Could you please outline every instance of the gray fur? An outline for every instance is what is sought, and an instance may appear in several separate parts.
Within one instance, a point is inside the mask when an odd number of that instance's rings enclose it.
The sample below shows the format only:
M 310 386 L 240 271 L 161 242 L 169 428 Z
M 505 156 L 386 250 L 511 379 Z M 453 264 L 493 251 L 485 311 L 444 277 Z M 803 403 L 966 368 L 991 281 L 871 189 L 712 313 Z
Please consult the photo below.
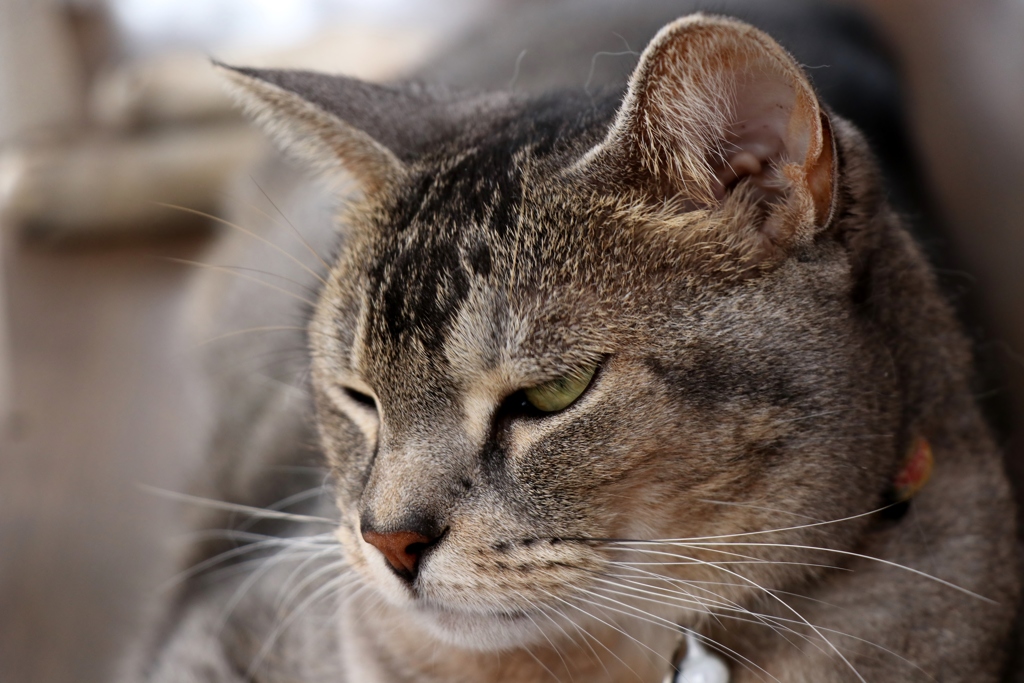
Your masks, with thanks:
M 997 681 L 1018 592 L 1012 506 L 1000 459 L 968 390 L 969 352 L 925 262 L 888 205 L 868 148 L 855 128 L 823 109 L 800 110 L 824 144 L 806 166 L 832 183 L 818 187 L 795 169 L 805 160 L 773 156 L 765 166 L 794 173 L 767 193 L 754 191 L 752 176 L 715 201 L 689 190 L 702 163 L 666 163 L 672 149 L 716 163 L 737 123 L 721 111 L 689 110 L 703 136 L 666 140 L 664 129 L 638 127 L 663 115 L 650 92 L 690 65 L 673 62 L 676 48 L 709 55 L 709 74 L 736 49 L 791 63 L 759 35 L 737 24 L 708 18 L 675 25 L 647 50 L 622 110 L 615 95 L 442 97 L 306 74 L 240 71 L 258 93 L 267 82 L 344 122 L 328 134 L 370 136 L 402 162 L 393 175 L 367 183 L 343 204 L 344 242 L 319 290 L 308 333 L 316 430 L 334 481 L 340 550 L 359 590 L 342 590 L 337 613 L 311 610 L 271 645 L 267 665 L 248 670 L 280 622 L 265 615 L 290 570 L 275 570 L 254 584 L 223 629 L 218 620 L 250 573 L 218 584 L 210 577 L 190 583 L 156 642 L 146 681 L 306 680 L 411 681 L 661 680 L 678 636 L 657 621 L 696 629 L 736 655 L 732 681 L 854 681 Z M 248 380 L 214 400 L 249 403 L 215 441 L 222 479 L 242 483 L 236 500 L 261 506 L 273 502 L 273 486 L 260 488 L 249 451 L 256 448 L 262 466 L 293 462 L 308 431 L 302 398 L 290 406 Z M 445 533 L 408 586 L 361 537 L 360 529 L 399 530 L 427 524 Z M 577 404 L 547 418 L 521 414 L 507 397 L 595 361 L 602 369 Z M 937 454 L 935 474 L 900 521 L 876 515 L 912 441 L 926 436 Z M 717 601 L 718 618 L 625 588 L 595 599 L 609 577 L 626 571 L 652 591 L 693 580 L 691 598 Z M 655 561 L 651 549 L 692 555 L 698 563 L 656 567 L 668 580 L 655 581 L 611 561 Z M 704 538 L 693 547 L 637 545 L 634 540 Z M 906 566 L 933 575 L 983 598 L 910 572 Z M 376 411 L 353 398 L 352 391 L 373 396 Z M 708 546 L 709 536 L 750 545 Z M 714 567 L 723 557 L 757 563 Z M 422 107 L 427 114 L 404 129 L 403 122 Z M 280 106 L 277 94 L 257 106 Z

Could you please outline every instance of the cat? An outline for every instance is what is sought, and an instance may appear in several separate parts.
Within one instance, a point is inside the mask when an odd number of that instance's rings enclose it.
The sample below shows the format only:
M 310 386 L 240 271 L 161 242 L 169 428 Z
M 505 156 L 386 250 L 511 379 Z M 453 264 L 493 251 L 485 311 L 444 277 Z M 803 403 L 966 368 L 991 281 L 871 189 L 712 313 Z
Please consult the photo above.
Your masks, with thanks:
M 1012 503 L 1001 460 L 969 390 L 970 350 L 926 262 L 890 207 L 879 170 L 859 130 L 823 105 L 799 64 L 767 34 L 736 19 L 696 13 L 666 24 L 643 50 L 625 90 L 466 94 L 424 85 L 384 86 L 306 72 L 221 67 L 252 117 L 335 188 L 343 243 L 329 259 L 330 237 L 318 231 L 310 247 L 323 269 L 294 261 L 283 275 L 315 282 L 304 353 L 290 357 L 278 377 L 241 375 L 208 399 L 227 425 L 214 431 L 210 495 L 250 521 L 220 541 L 203 548 L 136 681 L 661 681 L 679 665 L 683 633 L 728 661 L 730 681 L 996 681 L 1002 673 L 1019 591 Z M 332 209 L 296 175 L 278 171 L 295 225 L 330 223 Z M 253 299 L 198 313 L 219 326 L 244 326 L 263 302 Z M 308 365 L 311 399 L 279 384 Z M 330 468 L 329 500 L 317 495 L 320 452 Z M 224 372 L 233 352 L 212 352 L 205 373 Z M 305 505 L 263 510 L 233 505 L 276 500 Z M 279 340 L 262 342 L 268 352 L 290 350 Z M 202 573 L 230 559 L 228 573 Z M 279 329 L 294 344 L 301 331 Z M 269 306 L 297 307 L 279 296 Z

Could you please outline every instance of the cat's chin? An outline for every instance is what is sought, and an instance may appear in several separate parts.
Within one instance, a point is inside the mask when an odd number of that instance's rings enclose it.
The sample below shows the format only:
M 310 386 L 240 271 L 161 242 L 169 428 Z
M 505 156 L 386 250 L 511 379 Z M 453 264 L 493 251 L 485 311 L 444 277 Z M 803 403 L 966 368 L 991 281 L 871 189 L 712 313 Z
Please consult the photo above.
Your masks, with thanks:
M 417 624 L 440 641 L 462 648 L 481 651 L 495 651 L 521 647 L 544 641 L 544 635 L 538 625 L 538 620 L 546 619 L 543 615 L 524 612 L 515 612 L 487 614 L 471 613 L 425 604 L 408 608 Z

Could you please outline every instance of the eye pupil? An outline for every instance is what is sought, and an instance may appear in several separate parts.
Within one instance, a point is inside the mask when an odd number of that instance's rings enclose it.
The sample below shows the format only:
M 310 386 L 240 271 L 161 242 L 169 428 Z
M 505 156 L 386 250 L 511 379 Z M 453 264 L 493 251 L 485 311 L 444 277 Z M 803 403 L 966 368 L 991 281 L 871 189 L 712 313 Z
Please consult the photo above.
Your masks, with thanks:
M 536 418 L 541 417 L 545 414 L 530 403 L 526 397 L 524 391 L 520 390 L 510 395 L 504 400 L 499 409 L 497 415 L 498 422 L 509 419 L 526 418 Z
M 348 398 L 357 403 L 372 410 L 377 410 L 376 401 L 371 396 L 347 387 L 342 390 Z

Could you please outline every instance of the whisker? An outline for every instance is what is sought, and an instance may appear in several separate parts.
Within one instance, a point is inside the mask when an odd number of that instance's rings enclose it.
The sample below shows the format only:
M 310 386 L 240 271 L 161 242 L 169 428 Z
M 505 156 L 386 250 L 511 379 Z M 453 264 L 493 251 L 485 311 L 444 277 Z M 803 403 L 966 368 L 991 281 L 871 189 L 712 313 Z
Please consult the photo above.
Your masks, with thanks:
M 136 484 L 142 489 L 149 493 L 171 500 L 203 506 L 212 509 L 245 513 L 258 518 L 333 525 L 337 523 L 337 520 L 322 517 L 283 512 L 201 497 L 159 488 L 144 484 Z
M 640 572 L 652 578 L 668 583 L 679 583 L 691 588 L 706 590 L 701 586 L 706 585 L 736 587 L 741 587 L 745 584 L 729 582 L 687 579 L 686 580 L 636 568 L 634 571 Z M 838 610 L 844 609 L 842 606 L 801 594 L 777 589 L 768 589 L 773 593 L 791 596 L 826 606 Z M 609 578 L 635 579 L 635 575 L 617 574 L 606 574 Z M 732 604 L 736 606 L 737 602 Z
M 768 597 L 772 598 L 797 617 L 820 637 L 824 642 L 828 644 L 830 649 L 836 653 L 844 663 L 862 683 L 867 683 L 858 671 L 840 651 L 836 646 L 823 635 L 819 629 L 812 624 L 798 611 L 779 597 L 773 594 L 767 589 L 751 579 L 731 570 L 719 566 L 724 563 L 708 563 L 702 562 L 702 563 L 733 576 L 765 593 Z
M 337 544 L 336 540 L 331 533 L 311 535 L 280 536 L 233 529 L 206 529 L 185 534 L 185 537 L 195 543 L 210 540 L 228 540 L 237 541 L 244 544 L 254 544 L 263 543 L 268 546 L 316 548 Z
M 299 301 L 312 307 L 316 305 L 315 302 L 291 291 L 255 277 L 244 273 L 237 272 L 233 266 L 225 266 L 205 263 L 173 257 L 163 257 L 167 260 L 172 262 L 229 274 L 244 280 L 256 283 L 285 295 Z
M 279 595 L 276 605 L 281 609 L 285 609 L 288 604 L 299 595 L 301 594 L 303 590 L 316 581 L 319 577 L 341 569 L 341 574 L 344 575 L 351 573 L 348 569 L 344 558 L 339 559 L 328 563 L 322 567 L 310 573 L 293 587 L 289 586 L 293 579 L 295 571 L 293 571 L 279 589 Z
M 637 640 L 631 636 L 622 629 L 608 622 L 578 606 L 545 590 L 540 590 L 550 597 L 582 613 L 587 617 L 599 622 L 632 640 L 642 647 L 647 649 L 657 654 L 653 649 Z M 593 640 L 607 651 L 627 669 L 632 673 L 637 680 L 643 680 L 634 669 L 598 638 L 589 633 L 584 629 L 584 633 L 590 636 Z M 569 623 L 575 623 L 572 619 Z
M 789 515 L 795 517 L 809 520 L 812 522 L 824 523 L 824 521 L 810 516 L 797 513 L 777 508 L 762 506 L 731 501 L 721 501 L 709 499 L 698 499 L 699 502 L 710 504 L 725 506 L 746 508 Z
M 296 331 L 305 332 L 307 329 L 299 326 L 290 326 L 279 325 L 275 326 L 260 326 L 236 330 L 220 334 L 198 343 L 196 347 L 201 347 L 226 339 L 245 334 L 257 332 L 286 331 Z
M 267 245 L 287 258 L 318 280 L 322 285 L 327 285 L 327 281 L 322 277 L 290 253 L 263 237 L 234 223 L 208 213 L 187 207 L 160 202 L 155 203 L 160 206 L 193 214 L 222 224 L 237 230 Z
M 687 581 L 641 569 L 629 569 L 631 571 L 645 575 L 656 580 L 673 584 L 681 584 L 709 594 L 718 602 L 725 605 L 725 609 L 753 615 L 761 624 L 761 615 L 748 610 L 738 603 L 723 596 L 701 585 L 693 584 L 709 584 L 717 582 Z M 649 584 L 636 581 L 636 577 L 627 575 L 619 577 L 625 580 L 642 585 L 646 588 L 657 589 Z M 681 589 L 688 595 L 693 595 L 685 587 Z M 738 586 L 742 585 L 729 583 L 721 585 Z M 733 615 L 722 615 L 731 617 Z
M 326 480 L 329 475 L 325 475 L 324 481 L 319 485 L 291 495 L 284 498 L 262 508 L 269 511 L 281 511 L 290 506 L 299 503 L 324 495 L 327 484 Z M 237 530 L 242 531 L 246 530 L 256 523 L 256 518 L 252 518 L 238 526 Z
M 695 544 L 671 543 L 666 545 L 673 547 L 695 549 L 741 559 L 750 563 L 768 563 L 775 564 L 773 560 L 758 557 L 704 546 L 721 545 L 727 544 L 716 544 L 712 543 L 699 545 Z M 688 555 L 679 555 L 658 550 L 636 549 L 629 549 L 634 552 L 653 554 L 663 554 L 674 557 L 684 558 L 695 561 L 696 559 Z
M 731 534 L 682 538 L 646 540 L 642 539 L 588 538 L 569 538 L 561 540 L 575 540 L 583 542 L 596 542 L 605 544 L 656 543 L 685 542 L 699 542 L 722 539 L 737 538 L 793 531 L 822 526 L 842 523 L 859 519 L 873 515 L 892 507 L 892 505 L 887 505 L 870 511 L 834 520 L 818 522 L 779 528 Z
M 766 616 L 738 606 L 734 607 L 718 607 L 726 612 L 735 612 L 753 617 L 748 619 L 729 613 L 719 613 L 706 609 L 697 609 L 684 605 L 676 605 L 684 610 L 708 616 L 719 620 L 719 625 L 725 628 L 719 619 L 722 618 L 765 626 L 772 629 L 775 633 L 795 646 L 783 632 L 783 630 L 792 632 L 797 635 L 801 635 L 791 629 L 768 622 Z M 665 605 L 664 599 L 679 600 L 678 596 L 665 595 L 627 586 L 620 586 L 621 587 L 634 593 L 628 593 L 605 588 L 595 587 L 594 590 L 608 592 L 628 598 L 634 598 L 660 605 Z M 656 597 L 646 597 L 642 594 L 652 595 Z
M 280 584 L 278 591 L 278 598 L 275 602 L 275 608 L 279 609 L 286 605 L 292 596 L 291 589 L 298 575 L 306 571 L 307 566 L 334 555 L 338 556 L 328 563 L 324 567 L 339 567 L 348 569 L 340 546 L 330 547 L 307 556 Z M 312 573 L 306 577 L 315 576 L 322 568 Z M 300 583 L 296 591 L 300 591 L 304 587 Z
M 840 414 L 844 410 L 837 409 L 835 410 L 829 410 L 800 416 L 793 418 L 775 421 L 778 424 L 786 424 L 803 421 L 836 414 Z
M 527 655 L 528 655 L 542 668 L 548 673 L 552 680 L 553 680 L 557 683 L 559 681 L 559 677 L 552 672 L 529 648 L 523 648 Z
M 298 380 L 308 375 L 309 351 L 303 346 L 296 347 L 279 348 L 259 353 L 248 353 L 232 358 L 209 374 L 213 377 L 221 377 L 240 373 L 254 375 L 268 381 L 275 381 L 303 394 L 307 393 L 306 389 L 298 384 Z M 275 378 L 271 374 L 277 374 L 275 367 L 279 371 L 283 368 L 294 370 L 293 385 Z M 301 371 L 297 368 L 289 367 L 293 365 L 302 365 Z
M 607 626 L 617 631 L 671 666 L 673 663 L 648 645 L 630 635 L 623 629 L 608 622 L 598 619 Z M 580 599 L 602 609 L 610 609 L 621 614 L 625 614 L 606 605 L 602 605 L 590 602 L 580 597 Z M 592 592 L 575 585 L 574 590 L 579 593 L 594 596 Z M 667 620 L 661 620 L 668 624 L 673 628 L 677 628 L 677 625 Z
M 343 574 L 333 580 L 328 582 L 313 592 L 286 617 L 277 624 L 266 639 L 246 670 L 246 678 L 250 680 L 255 679 L 255 674 L 281 636 L 295 621 L 301 614 L 318 600 L 329 595 L 352 580 L 351 576 Z
M 855 635 L 835 629 L 822 626 L 817 626 L 818 629 L 842 637 L 851 639 L 877 649 L 900 660 L 909 666 L 916 669 L 930 679 L 935 680 L 932 676 L 919 665 L 896 652 L 885 647 L 877 643 Z M 766 619 L 794 625 L 804 625 L 799 621 L 771 615 L 761 615 Z M 788 631 L 804 638 L 813 644 L 813 640 L 805 634 L 801 634 L 791 629 L 785 629 Z
M 770 617 L 746 609 L 734 601 L 729 600 L 718 594 L 705 588 L 697 587 L 698 589 L 709 593 L 717 599 L 722 601 L 728 606 L 727 611 L 750 615 L 752 619 L 737 616 L 731 613 L 721 614 L 715 614 L 715 616 L 758 625 L 767 626 L 775 631 L 788 642 L 796 647 L 780 629 L 784 630 L 809 641 L 810 638 L 787 627 L 781 627 L 765 622 Z M 644 570 L 637 570 L 644 574 L 659 580 L 671 579 L 669 577 Z M 656 588 L 648 584 L 637 582 L 646 587 Z M 672 579 L 674 582 L 691 583 L 685 581 Z M 622 577 L 628 580 L 635 577 Z M 734 586 L 740 584 L 724 584 Z M 711 582 L 699 582 L 703 583 L 713 583 Z M 693 608 L 683 608 L 691 610 Z M 815 642 L 815 646 L 820 648 Z
M 686 561 L 674 562 L 624 562 L 616 563 L 622 566 L 682 566 L 705 565 L 723 566 L 728 565 L 762 565 L 767 564 L 787 566 L 795 566 L 851 572 L 851 569 L 834 565 L 821 564 L 792 561 L 781 561 L 764 559 L 752 560 L 719 561 L 715 562 L 699 560 L 695 558 L 691 558 Z M 690 556 L 652 550 L 637 550 L 635 551 L 651 554 L 658 554 L 672 557 L 685 558 Z
M 534 625 L 548 643 L 551 648 L 560 659 L 563 666 L 573 681 L 574 679 L 572 671 L 561 652 L 550 638 L 528 612 L 523 612 Z M 536 609 L 535 604 L 520 592 L 513 590 L 513 592 L 532 607 Z M 559 680 L 535 655 L 534 658 L 552 677 L 556 682 Z M 525 648 L 527 652 L 533 655 L 529 648 Z
M 597 594 L 577 587 L 577 590 L 586 594 L 615 603 L 636 613 L 631 613 L 606 605 L 602 606 L 618 613 L 675 631 L 681 631 L 692 635 L 700 640 L 708 646 L 731 657 L 741 664 L 746 662 L 766 674 L 778 683 L 778 679 L 750 660 L 737 652 L 691 629 L 684 627 L 669 620 L 647 612 L 636 607 L 601 594 Z M 667 662 L 671 667 L 676 664 L 659 654 L 655 653 L 661 659 Z M 585 602 L 597 605 L 584 599 Z
M 296 236 L 303 245 L 325 268 L 326 272 L 330 272 L 331 267 L 308 242 L 301 233 L 278 206 L 254 177 L 250 175 L 250 179 L 276 211 L 292 230 Z M 270 216 L 257 207 L 252 207 L 256 210 L 264 214 L 268 219 L 273 220 Z
M 975 598 L 994 605 L 998 602 L 948 581 L 914 568 L 891 561 L 851 551 L 823 547 L 794 544 L 734 542 L 724 543 L 718 542 L 716 543 L 703 543 L 697 544 L 685 543 L 671 544 L 689 548 L 703 549 L 714 551 L 714 548 L 706 548 L 702 546 L 743 546 L 789 548 L 826 552 L 851 557 L 873 561 L 889 566 L 901 569 L 921 577 L 926 578 Z
M 264 564 L 255 570 L 240 583 L 222 610 L 218 626 L 218 632 L 223 631 L 232 614 L 251 589 L 255 586 L 274 569 L 287 559 L 291 559 L 288 552 L 285 551 L 264 559 Z
M 673 600 L 685 604 L 695 604 L 700 607 L 702 612 L 710 615 L 708 604 L 685 590 L 680 591 L 688 597 L 684 597 L 670 592 L 665 589 L 660 589 L 637 581 L 625 580 L 636 584 L 638 587 L 633 587 L 622 584 L 618 582 L 596 577 L 595 580 L 620 588 L 636 591 L 636 592 Z M 735 607 L 726 603 L 715 600 L 713 602 L 715 607 L 723 609 L 732 609 Z M 639 588 L 639 584 L 645 587 L 643 589 Z
M 319 290 L 302 282 L 274 272 L 262 269 L 247 266 L 231 265 L 220 265 L 219 267 L 228 269 L 232 271 L 241 271 L 259 274 L 275 278 L 294 285 L 305 290 L 310 294 L 314 296 L 318 296 Z
M 564 618 L 575 630 L 589 650 L 594 659 L 600 664 L 609 678 L 611 678 L 611 673 L 602 657 L 597 654 L 590 642 L 590 638 L 594 638 L 589 633 L 585 634 L 583 629 L 572 619 L 555 607 L 552 607 L 560 617 Z M 563 632 L 570 642 L 576 643 L 574 638 L 546 611 L 546 607 L 540 606 L 539 612 L 547 618 L 558 628 Z
M 225 551 L 195 564 L 179 573 L 159 586 L 158 591 L 167 591 L 179 585 L 183 582 L 217 565 L 222 564 L 234 558 L 257 552 L 265 551 L 276 546 L 279 547 L 285 544 L 275 542 L 269 539 L 251 543 Z M 254 561 L 261 561 L 266 558 L 258 558 Z M 295 547 L 296 552 L 301 548 Z
M 253 570 L 253 567 L 274 559 L 280 559 L 281 563 L 288 561 L 301 561 L 322 551 L 303 548 L 284 548 L 276 553 L 264 554 L 230 563 L 225 566 L 215 569 L 209 569 L 204 575 L 204 580 L 216 581 L 225 579 L 240 574 L 244 574 Z

